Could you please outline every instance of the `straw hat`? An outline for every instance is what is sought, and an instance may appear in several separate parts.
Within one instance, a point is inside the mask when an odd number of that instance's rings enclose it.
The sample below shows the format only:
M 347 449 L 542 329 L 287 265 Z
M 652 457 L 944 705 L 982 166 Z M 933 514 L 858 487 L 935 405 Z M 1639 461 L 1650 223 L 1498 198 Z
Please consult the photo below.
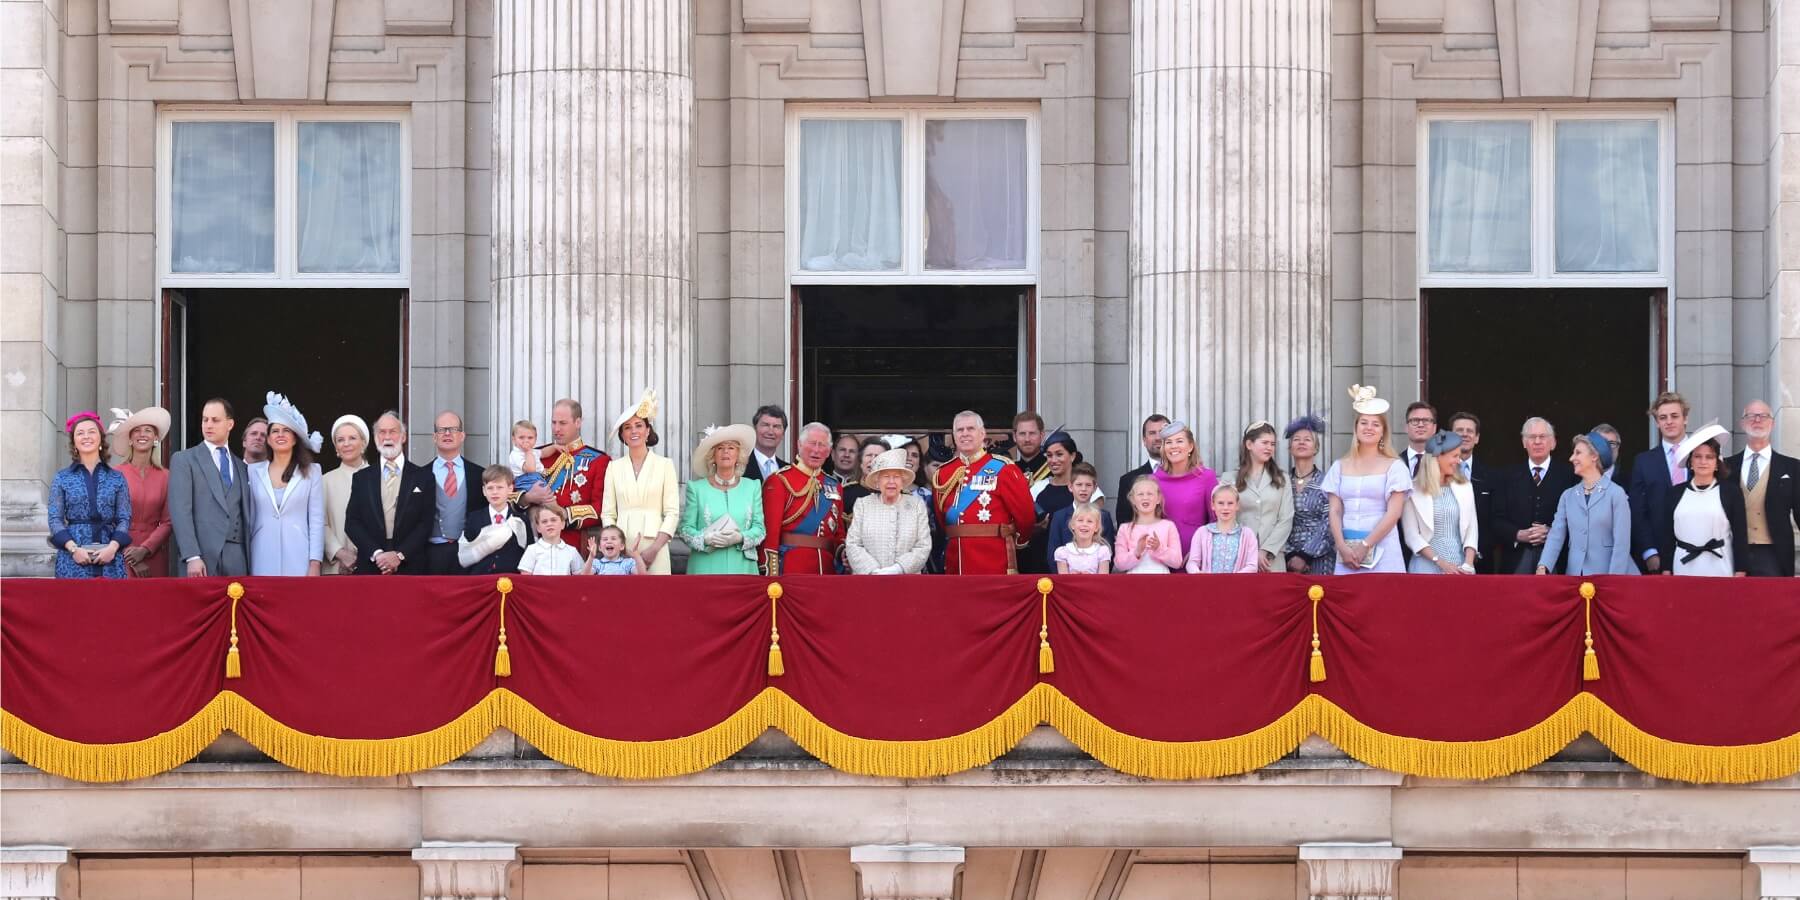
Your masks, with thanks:
M 862 485 L 869 490 L 879 492 L 878 476 L 887 471 L 899 471 L 910 481 L 914 475 L 908 465 L 905 449 L 893 449 L 879 454 L 873 463 L 870 472 L 863 477 Z
M 712 452 L 722 443 L 733 442 L 740 446 L 735 475 L 740 478 L 746 469 L 755 440 L 755 431 L 748 425 L 734 424 L 722 427 L 712 426 L 707 428 L 691 458 L 691 472 L 696 479 L 705 479 L 713 474 Z
M 167 410 L 152 406 L 134 412 L 123 408 L 112 408 L 114 423 L 107 429 L 111 437 L 111 447 L 114 457 L 129 458 L 131 452 L 130 433 L 141 425 L 152 425 L 156 432 L 156 439 L 159 443 L 165 439 L 171 424 L 171 415 Z

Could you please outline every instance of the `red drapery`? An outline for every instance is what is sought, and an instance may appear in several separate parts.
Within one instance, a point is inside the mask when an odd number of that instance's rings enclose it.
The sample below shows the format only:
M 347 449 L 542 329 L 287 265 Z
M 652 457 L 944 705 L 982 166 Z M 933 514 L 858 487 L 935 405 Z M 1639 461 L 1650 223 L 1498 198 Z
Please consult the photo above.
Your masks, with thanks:
M 160 579 L 123 582 L 8 580 L 0 605 L 0 733 L 9 751 L 44 770 L 95 781 L 142 777 L 179 765 L 228 728 L 294 767 L 348 776 L 417 770 L 455 758 L 497 727 L 510 727 L 555 758 L 598 774 L 645 778 L 699 770 L 733 753 L 767 727 L 779 727 L 826 762 L 848 771 L 908 778 L 982 765 L 1044 721 L 1113 767 L 1155 777 L 1203 777 L 1255 769 L 1318 732 L 1369 764 L 1436 777 L 1488 777 L 1534 765 L 1586 730 L 1650 773 L 1696 781 L 1754 781 L 1800 772 L 1800 592 L 1790 580 L 1597 579 L 1591 604 L 1574 578 L 1178 576 L 1160 577 L 819 577 L 713 577 L 605 579 L 513 576 L 504 609 L 510 673 L 495 674 L 503 601 L 496 580 L 469 578 L 244 578 L 235 604 L 226 579 Z M 1600 677 L 1583 681 L 1584 636 L 1591 632 Z M 1308 678 L 1315 623 L 1326 678 Z M 241 677 L 226 678 L 234 621 Z M 772 626 L 779 629 L 780 674 L 771 674 Z

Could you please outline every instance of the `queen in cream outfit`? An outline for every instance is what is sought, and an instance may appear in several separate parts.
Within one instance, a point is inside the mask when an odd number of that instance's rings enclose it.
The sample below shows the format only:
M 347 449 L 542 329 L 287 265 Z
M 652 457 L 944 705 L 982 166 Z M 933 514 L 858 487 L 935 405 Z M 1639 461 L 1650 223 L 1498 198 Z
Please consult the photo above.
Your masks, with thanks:
M 627 451 L 607 467 L 600 516 L 604 525 L 616 526 L 624 532 L 626 552 L 639 560 L 639 571 L 651 574 L 670 574 L 672 570 L 667 545 L 679 528 L 681 488 L 673 462 L 651 451 L 660 441 L 652 423 L 657 411 L 655 391 L 646 391 L 638 403 L 622 413 L 615 424 L 615 434 Z

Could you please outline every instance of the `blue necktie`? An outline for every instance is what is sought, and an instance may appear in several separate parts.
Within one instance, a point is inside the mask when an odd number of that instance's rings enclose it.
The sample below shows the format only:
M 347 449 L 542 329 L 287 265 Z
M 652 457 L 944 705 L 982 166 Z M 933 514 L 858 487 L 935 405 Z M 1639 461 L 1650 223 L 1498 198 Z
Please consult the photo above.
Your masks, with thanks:
M 231 466 L 224 447 L 218 447 L 217 451 L 219 468 L 223 484 L 226 489 L 229 489 L 232 483 Z

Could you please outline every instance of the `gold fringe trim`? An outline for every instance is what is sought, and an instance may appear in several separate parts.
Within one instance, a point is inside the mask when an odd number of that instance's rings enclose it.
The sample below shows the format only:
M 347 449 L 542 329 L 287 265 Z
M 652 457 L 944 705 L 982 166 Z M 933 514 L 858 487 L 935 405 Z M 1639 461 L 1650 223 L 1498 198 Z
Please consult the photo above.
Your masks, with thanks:
M 937 777 L 985 765 L 1017 745 L 1035 726 L 1046 722 L 1102 763 L 1127 774 L 1158 779 L 1200 779 L 1240 774 L 1266 767 L 1316 733 L 1366 765 L 1405 774 L 1455 780 L 1485 779 L 1515 773 L 1545 761 L 1584 732 L 1592 733 L 1628 763 L 1651 776 L 1696 783 L 1749 783 L 1800 774 L 1800 734 L 1748 746 L 1706 746 L 1664 740 L 1636 728 L 1597 697 L 1583 691 L 1539 724 L 1516 733 L 1484 741 L 1434 741 L 1391 735 L 1365 725 L 1322 696 L 1309 695 L 1273 723 L 1246 734 L 1210 741 L 1173 742 L 1142 739 L 1107 726 L 1051 685 L 1039 683 L 995 719 L 962 734 L 915 742 L 857 738 L 830 727 L 779 689 L 766 688 L 723 722 L 696 734 L 659 741 L 621 741 L 591 736 L 560 724 L 508 689 L 496 689 L 455 720 L 424 733 L 381 740 L 340 739 L 307 734 L 281 724 L 234 691 L 223 691 L 185 723 L 154 737 L 127 743 L 85 744 L 55 737 L 0 709 L 0 743 L 24 762 L 47 773 L 88 782 L 127 781 L 168 771 L 192 759 L 225 730 L 232 730 L 275 759 L 297 770 L 340 776 L 384 776 L 428 769 L 460 758 L 498 728 L 506 727 L 553 759 L 594 775 L 634 779 L 662 778 L 705 770 L 736 753 L 770 727 L 778 728 L 827 765 L 854 774 L 899 778 Z

